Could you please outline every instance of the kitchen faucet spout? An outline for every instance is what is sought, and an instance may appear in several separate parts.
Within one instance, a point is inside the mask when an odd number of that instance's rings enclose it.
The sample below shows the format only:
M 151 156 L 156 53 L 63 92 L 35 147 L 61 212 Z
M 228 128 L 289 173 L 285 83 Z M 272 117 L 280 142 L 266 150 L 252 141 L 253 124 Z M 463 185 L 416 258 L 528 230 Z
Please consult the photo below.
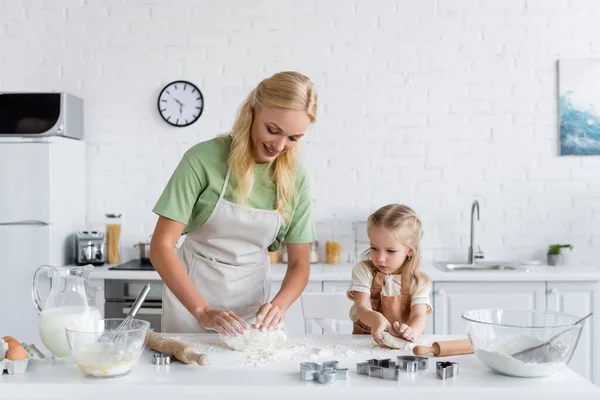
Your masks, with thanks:
M 475 264 L 474 248 L 475 238 L 475 232 L 474 215 L 477 210 L 477 221 L 480 217 L 479 208 L 479 204 L 478 200 L 475 200 L 472 205 L 471 211 L 470 236 L 470 244 L 468 254 L 468 264 Z

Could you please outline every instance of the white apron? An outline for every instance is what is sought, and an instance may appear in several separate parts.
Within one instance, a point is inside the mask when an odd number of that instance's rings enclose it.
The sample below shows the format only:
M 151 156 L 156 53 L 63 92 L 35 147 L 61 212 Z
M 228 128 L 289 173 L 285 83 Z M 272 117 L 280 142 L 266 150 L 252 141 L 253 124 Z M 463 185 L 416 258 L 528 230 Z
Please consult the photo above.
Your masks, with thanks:
M 270 300 L 271 290 L 270 263 L 268 255 L 268 247 L 275 241 L 280 225 L 280 217 L 277 210 L 264 210 L 242 206 L 225 200 L 224 196 L 231 172 L 228 168 L 218 201 L 208 219 L 197 229 L 188 233 L 183 243 L 177 251 L 178 258 L 186 269 L 189 278 L 212 308 L 231 310 L 248 322 L 254 318 L 259 307 Z M 162 332 L 177 333 L 198 333 L 215 332 L 200 327 L 194 317 L 180 302 L 165 284 L 162 299 L 162 313 L 161 328 Z

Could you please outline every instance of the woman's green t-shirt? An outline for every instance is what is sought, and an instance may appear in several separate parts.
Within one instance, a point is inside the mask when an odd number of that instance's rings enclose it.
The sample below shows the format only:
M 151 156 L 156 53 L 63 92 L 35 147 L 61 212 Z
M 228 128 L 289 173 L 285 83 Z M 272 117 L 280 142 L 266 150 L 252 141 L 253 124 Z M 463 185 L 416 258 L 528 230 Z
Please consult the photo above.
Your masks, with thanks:
M 223 186 L 228 166 L 227 162 L 231 143 L 231 136 L 223 136 L 199 143 L 190 148 L 184 155 L 171 177 L 153 209 L 154 213 L 185 224 L 184 234 L 194 230 L 206 221 L 213 211 Z M 295 193 L 291 206 L 292 208 L 291 217 L 288 222 L 281 218 L 281 226 L 275 242 L 269 247 L 269 251 L 276 251 L 282 241 L 289 243 L 308 243 L 316 240 L 316 232 L 312 214 L 312 203 L 310 183 L 305 170 L 298 166 Z M 255 180 L 250 197 L 244 205 L 254 208 L 272 210 L 276 208 L 276 186 L 267 176 L 267 170 L 272 164 L 255 164 Z M 233 193 L 237 185 L 231 174 L 224 197 L 229 201 L 234 201 Z

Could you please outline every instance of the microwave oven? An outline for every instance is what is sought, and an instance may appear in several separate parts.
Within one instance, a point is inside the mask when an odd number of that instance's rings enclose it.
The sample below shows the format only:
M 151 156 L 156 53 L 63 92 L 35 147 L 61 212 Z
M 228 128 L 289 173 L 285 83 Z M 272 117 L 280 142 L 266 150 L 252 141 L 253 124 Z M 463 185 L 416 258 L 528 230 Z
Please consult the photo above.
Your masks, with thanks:
M 84 135 L 83 126 L 83 99 L 64 92 L 48 92 L 46 93 L 0 93 L 0 137 L 34 137 L 61 136 L 79 140 L 83 140 Z

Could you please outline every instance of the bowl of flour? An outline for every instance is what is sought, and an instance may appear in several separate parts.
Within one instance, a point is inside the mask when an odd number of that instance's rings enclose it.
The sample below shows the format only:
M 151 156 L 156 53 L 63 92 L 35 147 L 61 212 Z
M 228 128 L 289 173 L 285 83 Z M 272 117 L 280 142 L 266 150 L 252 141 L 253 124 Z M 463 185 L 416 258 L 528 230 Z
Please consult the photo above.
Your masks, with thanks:
M 574 324 L 580 317 L 563 313 L 539 310 L 522 310 L 480 309 L 463 312 L 462 317 L 475 354 L 482 363 L 496 372 L 506 375 L 518 377 L 541 377 L 551 375 L 563 369 L 569 362 L 577 346 L 582 328 L 584 323 Z M 520 351 L 545 342 L 561 332 L 560 336 L 536 353 L 537 357 L 533 357 L 525 361 L 513 356 Z

